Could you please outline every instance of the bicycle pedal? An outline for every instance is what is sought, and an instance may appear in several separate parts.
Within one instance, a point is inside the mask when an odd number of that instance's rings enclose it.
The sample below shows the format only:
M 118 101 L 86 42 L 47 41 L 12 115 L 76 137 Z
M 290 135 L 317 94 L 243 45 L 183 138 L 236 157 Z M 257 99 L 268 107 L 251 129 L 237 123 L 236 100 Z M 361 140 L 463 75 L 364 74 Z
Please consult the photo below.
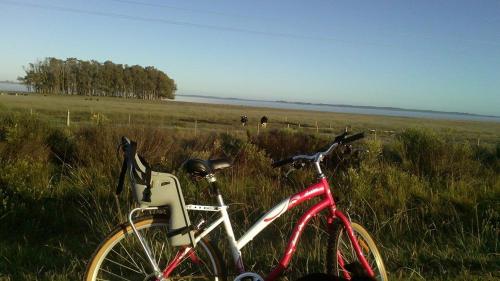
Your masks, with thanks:
M 264 280 L 259 274 L 252 272 L 244 272 L 237 276 L 233 281 L 264 281 Z

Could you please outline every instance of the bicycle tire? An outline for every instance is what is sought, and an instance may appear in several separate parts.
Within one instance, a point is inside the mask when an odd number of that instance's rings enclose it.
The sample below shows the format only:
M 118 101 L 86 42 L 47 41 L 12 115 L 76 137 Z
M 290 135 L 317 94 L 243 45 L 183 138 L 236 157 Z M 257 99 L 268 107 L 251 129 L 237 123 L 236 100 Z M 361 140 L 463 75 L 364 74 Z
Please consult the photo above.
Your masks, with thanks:
M 327 256 L 328 266 L 327 273 L 342 277 L 344 274 L 344 270 L 339 264 L 339 252 L 345 264 L 359 263 L 358 259 L 351 242 L 347 235 L 344 226 L 340 223 L 335 223 L 335 225 L 329 230 L 330 234 Z M 380 253 L 375 242 L 363 226 L 356 223 L 351 223 L 352 230 L 362 250 L 364 255 L 375 274 L 375 279 L 379 281 L 387 281 L 388 279 L 386 270 Z
M 96 250 L 88 264 L 84 279 L 85 281 L 108 280 L 156 280 L 154 276 L 153 271 L 145 253 L 133 231 L 131 225 L 126 223 L 116 227 L 105 239 Z M 225 271 L 220 253 L 209 240 L 204 238 L 197 243 L 195 250 L 197 260 L 185 259 L 172 273 L 168 280 L 204 280 L 225 281 Z M 156 214 L 137 218 L 134 222 L 135 226 L 150 246 L 153 255 L 162 270 L 176 253 L 178 249 L 169 245 L 167 234 L 169 217 L 164 214 Z

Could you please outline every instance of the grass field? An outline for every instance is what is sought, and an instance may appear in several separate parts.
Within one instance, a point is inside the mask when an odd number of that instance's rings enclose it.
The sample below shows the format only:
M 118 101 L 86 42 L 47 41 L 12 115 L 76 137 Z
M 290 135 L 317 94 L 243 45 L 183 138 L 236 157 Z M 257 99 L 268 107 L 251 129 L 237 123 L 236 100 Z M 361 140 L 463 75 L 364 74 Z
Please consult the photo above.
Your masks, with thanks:
M 194 129 L 196 120 L 196 128 L 202 130 L 237 131 L 244 132 L 240 124 L 240 116 L 246 114 L 249 118 L 249 126 L 252 131 L 257 130 L 258 122 L 263 115 L 268 116 L 270 120 L 269 129 L 281 129 L 286 128 L 299 129 L 305 132 L 312 133 L 317 131 L 328 134 L 338 132 L 347 126 L 351 127 L 353 131 L 363 131 L 376 130 L 378 135 L 384 137 L 408 128 L 427 128 L 452 135 L 457 140 L 465 140 L 473 142 L 479 142 L 495 143 L 500 137 L 500 122 L 455 121 L 451 120 L 434 120 L 419 118 L 396 117 L 338 113 L 264 108 L 222 105 L 213 105 L 189 103 L 170 101 L 148 101 L 105 97 L 55 96 L 31 95 L 26 96 L 0 95 L 0 103 L 7 109 L 19 110 L 37 115 L 55 125 L 65 126 L 67 118 L 67 111 L 70 111 L 71 124 L 84 125 L 97 122 L 97 113 L 106 125 L 116 126 L 129 125 L 129 116 L 131 125 L 149 125 L 157 127 Z
M 179 176 L 187 202 L 211 203 L 210 199 L 178 169 L 183 160 L 193 157 L 204 158 L 226 156 L 234 160 L 234 167 L 219 177 L 231 215 L 237 223 L 237 237 L 270 206 L 314 180 L 310 168 L 296 173 L 294 182 L 285 182 L 278 170 L 270 168 L 271 159 L 278 159 L 301 152 L 311 152 L 329 142 L 333 133 L 349 125 L 355 131 L 376 130 L 358 145 L 369 150 L 358 159 L 351 159 L 338 168 L 334 157 L 325 163 L 325 170 L 340 201 L 339 207 L 348 210 L 352 218 L 367 226 L 379 244 L 392 280 L 500 280 L 500 124 L 491 122 L 470 122 L 342 114 L 172 102 L 151 102 L 105 98 L 0 95 L 0 280 L 80 280 L 87 260 L 111 226 L 119 221 L 112 196 L 121 164 L 116 154 L 116 145 L 120 136 L 125 135 L 138 141 L 140 151 L 156 168 L 173 172 Z M 282 239 L 291 231 L 293 218 L 302 208 L 280 219 L 244 250 L 248 269 L 263 274 L 269 270 L 283 250 Z M 306 232 L 288 275 L 290 281 L 308 271 L 315 271 L 323 258 L 324 236 L 316 232 L 322 221 L 316 218 Z M 270 118 L 270 128 L 257 130 L 257 122 L 263 114 Z M 127 209 L 134 203 L 127 192 L 121 198 L 122 208 Z M 242 129 L 238 119 L 243 113 L 249 116 L 251 126 Z M 69 109 L 71 124 L 66 128 L 66 118 Z

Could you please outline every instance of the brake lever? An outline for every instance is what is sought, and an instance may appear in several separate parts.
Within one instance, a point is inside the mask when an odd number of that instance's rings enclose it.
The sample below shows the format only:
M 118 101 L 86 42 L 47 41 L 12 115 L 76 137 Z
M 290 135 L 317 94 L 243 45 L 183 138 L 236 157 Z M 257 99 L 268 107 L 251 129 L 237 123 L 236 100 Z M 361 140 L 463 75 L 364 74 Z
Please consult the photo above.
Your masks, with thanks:
M 298 162 L 294 162 L 292 165 L 296 170 L 300 169 L 304 167 L 305 167 L 306 163 L 301 161 L 296 161 Z
M 288 170 L 284 175 L 284 177 L 288 179 L 289 176 L 293 171 L 298 170 L 293 167 L 289 167 L 291 168 L 289 169 Z

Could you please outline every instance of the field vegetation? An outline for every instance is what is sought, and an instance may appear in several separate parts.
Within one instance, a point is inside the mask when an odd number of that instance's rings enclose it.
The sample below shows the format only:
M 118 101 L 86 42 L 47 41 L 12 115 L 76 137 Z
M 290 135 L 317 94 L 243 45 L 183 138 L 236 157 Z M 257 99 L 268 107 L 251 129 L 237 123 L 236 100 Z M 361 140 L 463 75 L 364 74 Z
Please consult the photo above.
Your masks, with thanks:
M 348 127 L 353 131 L 363 131 L 375 133 L 377 138 L 390 139 L 394 134 L 409 128 L 425 128 L 449 135 L 455 141 L 466 141 L 472 143 L 496 144 L 500 137 L 500 122 L 487 122 L 444 120 L 433 120 L 422 118 L 397 117 L 325 112 L 234 106 L 177 102 L 169 100 L 157 101 L 102 97 L 91 97 L 48 95 L 0 95 L 0 104 L 4 104 L 5 111 L 23 112 L 48 122 L 52 126 L 66 126 L 67 112 L 70 111 L 71 126 L 82 126 L 99 124 L 116 127 L 121 126 L 149 126 L 166 129 L 172 128 L 194 132 L 195 127 L 200 131 L 207 131 L 228 132 L 245 136 L 247 129 L 256 134 L 260 118 L 265 115 L 269 118 L 268 129 L 291 129 L 306 133 L 318 133 L 330 136 Z M 249 119 L 248 127 L 244 128 L 240 125 L 240 115 L 247 115 Z
M 271 159 L 279 159 L 299 153 L 313 152 L 331 141 L 333 133 L 349 125 L 353 131 L 376 130 L 356 145 L 366 151 L 341 163 L 335 155 L 326 161 L 324 169 L 330 179 L 340 207 L 368 228 L 379 244 L 392 280 L 500 280 L 500 124 L 491 122 L 473 122 L 384 117 L 270 109 L 188 104 L 173 102 L 140 103 L 136 101 L 117 99 L 85 99 L 81 97 L 21 96 L 2 95 L 0 103 L 0 280 L 80 280 L 87 260 L 111 227 L 120 221 L 113 197 L 121 162 L 115 150 L 122 135 L 138 141 L 140 151 L 156 169 L 169 171 L 179 176 L 187 202 L 211 203 L 203 184 L 192 182 L 178 167 L 188 158 L 228 157 L 234 161 L 234 166 L 218 177 L 236 225 L 237 237 L 267 209 L 283 198 L 315 180 L 311 168 L 295 172 L 291 179 L 284 179 L 282 170 L 270 168 Z M 266 274 L 281 254 L 285 245 L 281 242 L 290 232 L 299 209 L 284 216 L 244 249 L 248 270 Z M 324 258 L 325 235 L 318 230 L 323 220 L 315 218 L 306 233 L 288 274 L 289 280 L 317 269 L 318 261 Z M 257 120 L 264 114 L 270 118 L 270 128 L 257 130 Z M 126 191 L 121 198 L 122 209 L 129 209 L 133 204 L 130 194 Z M 244 129 L 238 123 L 240 114 L 247 114 L 252 122 Z M 66 127 L 67 109 L 71 112 L 71 125 Z

